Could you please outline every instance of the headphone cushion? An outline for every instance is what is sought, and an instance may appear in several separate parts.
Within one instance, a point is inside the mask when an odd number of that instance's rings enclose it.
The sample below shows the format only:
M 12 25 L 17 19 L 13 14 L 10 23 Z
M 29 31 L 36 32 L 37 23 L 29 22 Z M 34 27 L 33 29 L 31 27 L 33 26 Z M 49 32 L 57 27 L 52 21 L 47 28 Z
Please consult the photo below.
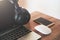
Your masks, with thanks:
M 16 20 L 16 24 L 21 25 L 27 24 L 28 23 L 30 19 L 30 15 L 28 11 L 27 10 L 22 8 L 22 11 L 16 16 L 18 16 Z

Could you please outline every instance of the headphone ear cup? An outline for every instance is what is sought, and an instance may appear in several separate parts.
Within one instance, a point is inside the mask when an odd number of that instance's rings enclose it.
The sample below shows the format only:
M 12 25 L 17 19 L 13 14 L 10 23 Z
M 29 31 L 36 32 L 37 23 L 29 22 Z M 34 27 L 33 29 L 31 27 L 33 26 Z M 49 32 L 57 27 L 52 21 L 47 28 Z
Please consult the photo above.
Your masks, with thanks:
M 28 11 L 25 9 L 23 9 L 22 19 L 21 17 L 22 21 L 21 19 L 23 25 L 28 23 L 30 19 L 30 15 Z
M 19 25 L 23 25 L 29 22 L 30 18 L 30 16 L 29 12 L 25 9 L 22 8 L 21 13 L 15 15 L 15 24 Z

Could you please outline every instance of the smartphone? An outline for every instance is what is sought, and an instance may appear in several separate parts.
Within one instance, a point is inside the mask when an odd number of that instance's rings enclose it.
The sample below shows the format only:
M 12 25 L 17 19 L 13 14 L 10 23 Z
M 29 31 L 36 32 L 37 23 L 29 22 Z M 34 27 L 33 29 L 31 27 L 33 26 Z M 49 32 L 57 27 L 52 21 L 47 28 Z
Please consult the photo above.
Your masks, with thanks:
M 40 18 L 34 20 L 34 22 L 39 23 L 37 24 L 42 24 L 46 26 L 50 26 L 54 25 L 54 23 L 44 18 L 40 17 Z

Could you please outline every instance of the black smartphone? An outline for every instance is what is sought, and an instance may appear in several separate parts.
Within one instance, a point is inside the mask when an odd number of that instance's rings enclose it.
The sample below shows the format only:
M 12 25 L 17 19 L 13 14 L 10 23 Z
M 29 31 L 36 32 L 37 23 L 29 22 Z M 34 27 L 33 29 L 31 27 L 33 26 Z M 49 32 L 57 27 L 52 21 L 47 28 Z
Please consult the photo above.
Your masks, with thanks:
M 39 23 L 37 24 L 42 24 L 46 26 L 52 26 L 54 23 L 44 18 L 40 17 L 40 18 L 34 20 L 34 22 Z

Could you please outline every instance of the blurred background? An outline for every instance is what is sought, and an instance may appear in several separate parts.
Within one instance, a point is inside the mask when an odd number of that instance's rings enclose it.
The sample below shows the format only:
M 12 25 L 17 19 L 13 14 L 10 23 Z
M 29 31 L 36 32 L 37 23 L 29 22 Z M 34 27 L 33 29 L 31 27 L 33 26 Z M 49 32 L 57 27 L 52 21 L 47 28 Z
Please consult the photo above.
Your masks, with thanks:
M 26 8 L 30 13 L 36 11 L 42 12 L 43 13 L 47 15 L 49 15 L 58 19 L 60 19 L 60 0 L 19 0 L 19 2 L 18 2 L 20 6 Z

